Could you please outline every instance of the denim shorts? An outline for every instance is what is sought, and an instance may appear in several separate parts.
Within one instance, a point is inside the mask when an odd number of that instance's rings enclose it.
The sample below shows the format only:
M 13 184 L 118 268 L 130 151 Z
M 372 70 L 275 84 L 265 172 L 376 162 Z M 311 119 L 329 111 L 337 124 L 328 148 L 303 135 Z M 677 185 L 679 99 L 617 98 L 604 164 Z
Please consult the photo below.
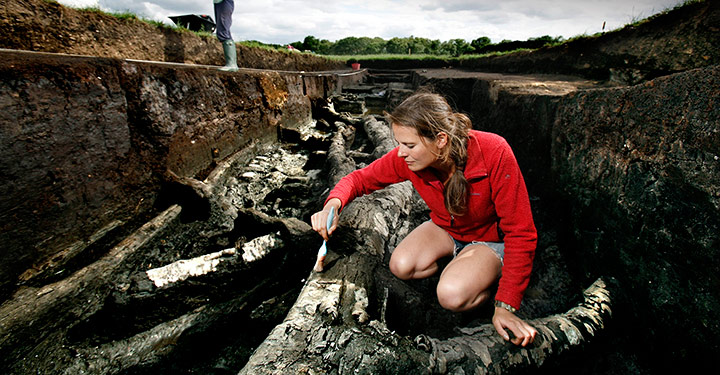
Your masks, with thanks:
M 466 242 L 460 241 L 451 237 L 454 242 L 454 247 L 453 256 L 455 257 L 466 247 L 470 245 L 478 244 L 486 246 L 493 250 L 494 253 L 499 259 L 502 265 L 503 264 L 504 256 L 504 242 L 492 242 L 478 241 Z

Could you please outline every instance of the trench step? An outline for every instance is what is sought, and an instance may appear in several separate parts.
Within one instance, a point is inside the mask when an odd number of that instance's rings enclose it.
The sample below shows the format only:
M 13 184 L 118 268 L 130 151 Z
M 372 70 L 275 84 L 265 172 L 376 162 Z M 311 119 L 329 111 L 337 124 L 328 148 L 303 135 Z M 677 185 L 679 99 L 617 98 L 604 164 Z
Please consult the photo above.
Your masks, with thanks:
M 367 78 L 369 83 L 385 83 L 398 82 L 402 82 L 411 83 L 411 75 L 407 74 L 380 74 L 370 73 Z
M 385 111 L 397 105 L 414 91 L 412 83 L 414 70 L 407 70 L 368 69 L 365 81 L 358 84 L 345 86 L 343 88 L 343 94 L 349 94 L 349 97 L 336 99 L 335 104 L 336 110 L 359 114 L 381 114 Z
M 368 69 L 368 73 L 371 74 L 399 74 L 412 75 L 413 71 L 414 70 L 404 69 L 399 70 L 391 69 L 381 69 L 371 68 L 373 69 Z
M 367 84 L 360 84 L 358 85 L 347 85 L 342 87 L 343 93 L 360 94 L 372 94 L 383 89 L 377 85 Z

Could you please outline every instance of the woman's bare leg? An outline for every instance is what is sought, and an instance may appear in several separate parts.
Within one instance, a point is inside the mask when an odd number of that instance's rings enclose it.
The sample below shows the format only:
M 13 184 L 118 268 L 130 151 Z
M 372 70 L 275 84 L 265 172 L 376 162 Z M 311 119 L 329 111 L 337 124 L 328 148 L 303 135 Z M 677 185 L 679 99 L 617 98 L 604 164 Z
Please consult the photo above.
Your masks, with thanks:
M 491 294 L 489 288 L 497 279 L 501 270 L 501 261 L 491 248 L 480 244 L 473 244 L 466 247 L 444 269 L 437 286 L 438 301 L 446 309 L 457 312 L 469 310 L 479 306 L 488 300 Z
M 395 249 L 392 254 L 389 265 L 391 272 L 397 277 L 404 280 L 426 278 L 436 273 L 438 269 L 437 260 L 445 256 L 452 255 L 454 248 L 454 242 L 447 232 L 430 221 L 427 221 L 416 228 L 402 240 Z

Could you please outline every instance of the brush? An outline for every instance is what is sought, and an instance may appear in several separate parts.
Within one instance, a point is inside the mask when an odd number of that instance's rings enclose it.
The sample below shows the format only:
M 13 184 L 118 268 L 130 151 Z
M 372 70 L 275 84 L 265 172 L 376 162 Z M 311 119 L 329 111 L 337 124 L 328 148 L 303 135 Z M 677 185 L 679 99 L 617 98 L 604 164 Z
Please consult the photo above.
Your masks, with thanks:
M 327 252 L 327 245 L 324 239 L 323 242 L 318 252 L 317 259 L 314 268 L 314 272 L 322 272 L 324 267 L 324 262 Z M 331 207 L 330 212 L 327 218 L 326 229 L 329 231 L 332 225 L 334 217 L 334 207 Z

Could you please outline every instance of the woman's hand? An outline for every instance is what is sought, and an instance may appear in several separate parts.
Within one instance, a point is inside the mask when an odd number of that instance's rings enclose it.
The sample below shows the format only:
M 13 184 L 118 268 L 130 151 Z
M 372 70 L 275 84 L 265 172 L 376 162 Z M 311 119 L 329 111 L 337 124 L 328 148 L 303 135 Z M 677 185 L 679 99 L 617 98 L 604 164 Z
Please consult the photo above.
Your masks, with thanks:
M 516 345 L 520 345 L 524 347 L 533 342 L 537 333 L 536 329 L 531 326 L 518 317 L 513 313 L 501 307 L 495 307 L 495 312 L 492 321 L 495 328 L 498 332 L 506 341 L 510 341 Z M 512 340 L 506 330 L 509 329 L 515 337 Z
M 339 211 L 341 207 L 342 203 L 339 199 L 335 198 L 331 198 L 325 205 L 322 211 L 317 212 L 311 216 L 311 220 L 312 228 L 321 235 L 323 239 L 327 241 L 334 230 L 336 229 L 339 215 Z M 330 214 L 330 208 L 335 206 L 335 216 L 333 220 L 332 224 L 329 230 L 326 228 L 328 215 Z

